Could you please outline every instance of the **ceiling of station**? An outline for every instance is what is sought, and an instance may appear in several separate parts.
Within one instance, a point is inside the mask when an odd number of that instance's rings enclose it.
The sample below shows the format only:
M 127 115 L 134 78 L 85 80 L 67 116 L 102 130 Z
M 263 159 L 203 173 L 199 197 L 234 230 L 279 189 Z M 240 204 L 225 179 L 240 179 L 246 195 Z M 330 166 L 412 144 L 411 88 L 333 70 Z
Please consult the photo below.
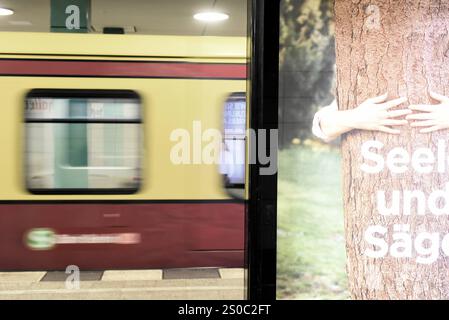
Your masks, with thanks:
M 246 36 L 247 26 L 247 0 L 115 0 L 91 0 L 92 5 L 91 20 L 92 32 L 102 32 L 104 27 L 124 27 L 127 33 L 162 35 Z M 14 15 L 8 16 L 0 16 L 0 31 L 49 32 L 50 26 L 50 0 L 0 0 L 0 7 L 12 9 L 15 11 Z M 193 15 L 199 12 L 213 10 L 229 14 L 230 18 L 225 21 L 214 23 L 205 23 L 194 20 Z

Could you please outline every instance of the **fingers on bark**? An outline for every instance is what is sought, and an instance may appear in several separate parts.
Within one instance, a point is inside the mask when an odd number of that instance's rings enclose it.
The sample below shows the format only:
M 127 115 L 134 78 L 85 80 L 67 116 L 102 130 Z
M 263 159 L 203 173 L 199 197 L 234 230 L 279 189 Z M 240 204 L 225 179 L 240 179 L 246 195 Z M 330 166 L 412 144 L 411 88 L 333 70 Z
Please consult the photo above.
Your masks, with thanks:
M 372 98 L 367 99 L 366 101 L 370 103 L 380 103 L 384 102 L 387 98 L 388 94 L 388 92 L 387 92 L 383 94 Z
M 400 130 L 394 129 L 386 126 L 382 126 L 378 128 L 378 132 L 379 131 L 391 134 L 399 134 L 400 132 Z
M 406 117 L 407 120 L 429 120 L 434 118 L 434 116 L 433 114 L 428 112 L 429 113 L 421 113 L 411 114 Z
M 429 91 L 430 96 L 434 99 L 441 102 L 447 102 L 445 103 L 449 102 L 449 98 L 445 96 L 435 92 L 431 91 Z
M 428 127 L 435 126 L 436 124 L 434 120 L 425 120 L 423 121 L 416 121 L 412 123 L 411 124 L 412 127 Z
M 393 107 L 397 106 L 407 101 L 407 98 L 403 97 L 401 97 L 396 99 L 388 101 L 382 104 L 382 105 L 385 109 L 389 109 Z
M 429 112 L 433 112 L 437 106 L 438 105 L 429 105 L 420 104 L 416 105 L 411 105 L 410 104 L 409 109 L 417 111 Z
M 402 116 L 407 115 L 413 112 L 409 109 L 401 109 L 403 110 L 399 110 L 389 111 L 387 114 L 389 118 L 393 118 Z
M 422 129 L 418 132 L 423 133 L 429 133 L 440 130 L 441 128 L 438 126 L 433 126 L 428 128 Z
M 383 121 L 382 120 L 382 125 L 387 126 L 399 126 L 408 124 L 408 122 L 409 121 L 405 120 L 387 119 Z

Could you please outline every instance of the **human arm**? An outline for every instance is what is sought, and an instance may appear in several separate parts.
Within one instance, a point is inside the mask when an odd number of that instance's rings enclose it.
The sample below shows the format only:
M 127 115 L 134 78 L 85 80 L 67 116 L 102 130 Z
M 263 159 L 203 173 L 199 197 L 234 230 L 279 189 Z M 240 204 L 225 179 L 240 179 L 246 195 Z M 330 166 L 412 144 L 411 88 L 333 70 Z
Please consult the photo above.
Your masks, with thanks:
M 317 112 L 316 116 L 319 121 L 315 118 L 315 129 L 318 122 L 320 130 L 315 130 L 314 133 L 327 142 L 331 141 L 341 135 L 354 129 L 380 131 L 392 134 L 398 134 L 401 132 L 397 129 L 393 129 L 392 126 L 399 126 L 407 124 L 408 120 L 396 118 L 412 113 L 411 109 L 389 110 L 405 102 L 407 98 L 402 98 L 386 101 L 387 94 L 384 95 L 368 99 L 354 109 L 344 110 L 338 110 L 335 103 L 335 107 L 329 106 Z M 316 134 L 315 131 L 321 131 L 321 136 Z

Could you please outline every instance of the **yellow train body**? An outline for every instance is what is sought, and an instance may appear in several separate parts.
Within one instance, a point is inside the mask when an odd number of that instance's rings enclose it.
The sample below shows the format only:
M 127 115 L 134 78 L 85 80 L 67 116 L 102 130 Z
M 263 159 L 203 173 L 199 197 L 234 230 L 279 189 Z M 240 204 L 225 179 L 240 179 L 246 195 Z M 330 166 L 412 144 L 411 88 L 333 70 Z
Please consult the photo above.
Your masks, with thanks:
M 176 165 L 170 159 L 170 151 L 174 144 L 169 135 L 175 130 L 181 128 L 192 131 L 193 121 L 200 121 L 203 129 L 215 128 L 220 130 L 223 125 L 223 113 L 225 102 L 231 93 L 246 92 L 246 79 L 201 79 L 102 77 L 14 76 L 0 76 L 1 99 L 0 136 L 1 155 L 0 160 L 0 200 L 159 200 L 187 199 L 198 200 L 230 199 L 224 187 L 218 166 L 204 164 Z M 132 90 L 138 93 L 142 100 L 142 123 L 143 129 L 142 184 L 137 193 L 112 195 L 98 194 L 65 194 L 39 195 L 28 192 L 25 186 L 24 168 L 25 164 L 24 143 L 25 139 L 24 120 L 25 97 L 31 89 L 83 89 Z M 78 34 L 0 33 L 0 60 L 18 59 L 31 59 L 39 61 L 57 60 L 116 61 L 154 61 L 221 64 L 246 64 L 246 38 L 131 36 Z

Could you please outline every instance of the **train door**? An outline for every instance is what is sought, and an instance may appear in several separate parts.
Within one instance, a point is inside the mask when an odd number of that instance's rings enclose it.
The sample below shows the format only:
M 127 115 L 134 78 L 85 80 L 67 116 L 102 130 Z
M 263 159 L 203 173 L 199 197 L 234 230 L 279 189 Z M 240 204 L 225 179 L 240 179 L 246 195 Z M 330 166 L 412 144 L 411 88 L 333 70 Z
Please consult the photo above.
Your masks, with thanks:
M 247 101 L 245 92 L 231 94 L 226 101 L 223 113 L 223 140 L 220 167 L 220 172 L 223 176 L 223 180 L 224 186 L 230 195 L 237 199 L 245 199 L 246 193 L 246 188 L 247 158 L 248 137 L 247 136 L 248 129 L 247 122 Z

